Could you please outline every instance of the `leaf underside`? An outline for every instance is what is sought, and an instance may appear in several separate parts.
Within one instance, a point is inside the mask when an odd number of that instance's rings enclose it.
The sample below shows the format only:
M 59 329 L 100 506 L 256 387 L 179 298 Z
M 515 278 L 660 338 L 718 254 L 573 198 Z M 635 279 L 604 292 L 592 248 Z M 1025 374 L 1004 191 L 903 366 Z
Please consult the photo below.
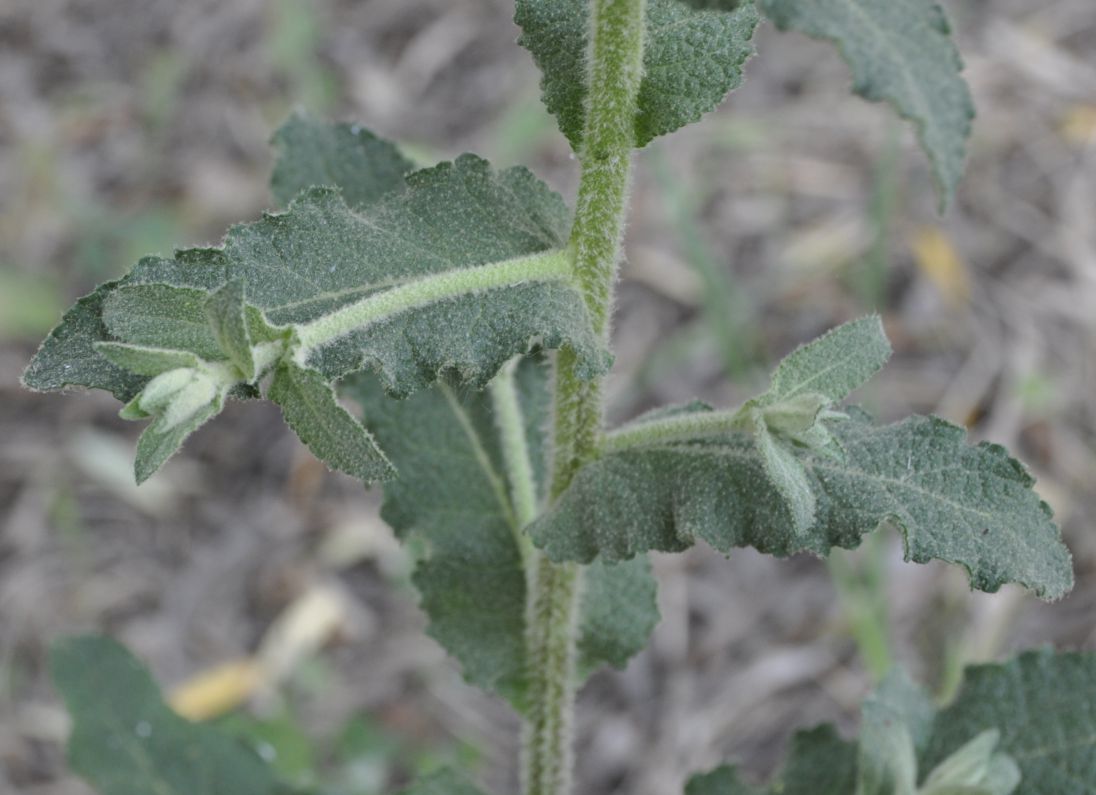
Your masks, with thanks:
M 635 127 L 636 145 L 640 147 L 701 117 L 716 107 L 742 80 L 742 66 L 753 51 L 751 39 L 759 18 L 752 0 L 684 3 L 679 0 L 649 0 L 647 7 L 647 36 L 644 53 L 644 76 L 639 93 Z M 585 111 L 588 4 L 585 0 L 517 0 L 515 22 L 523 29 L 519 42 L 529 50 L 543 73 L 542 88 L 545 104 L 576 151 L 581 151 Z
M 950 28 L 942 8 L 931 0 L 758 0 L 762 11 L 782 30 L 793 30 L 834 43 L 853 72 L 853 91 L 870 101 L 885 101 L 916 127 L 919 142 L 930 159 L 942 209 L 951 201 L 964 168 L 965 148 L 975 110 L 968 87 L 961 76 L 962 61 L 950 37 Z
M 904 535 L 907 559 L 922 563 L 935 558 L 963 565 L 974 588 L 993 592 L 1008 581 L 1022 584 L 1046 600 L 1062 597 L 1072 585 L 1071 560 L 1048 508 L 1032 490 L 1033 478 L 1002 447 L 990 444 L 967 445 L 964 430 L 934 417 L 914 417 L 889 426 L 873 426 L 862 412 L 854 411 L 849 419 L 831 421 L 828 427 L 844 452 L 840 458 L 796 448 L 817 502 L 817 521 L 807 533 L 795 533 L 787 504 L 766 475 L 754 441 L 744 434 L 728 434 L 633 448 L 603 456 L 579 472 L 567 492 L 529 529 L 535 541 L 555 560 L 623 559 L 647 550 L 680 551 L 701 538 L 723 553 L 740 546 L 750 546 L 781 557 L 804 551 L 825 555 L 834 547 L 851 548 L 884 521 L 898 527 Z
M 69 639 L 57 645 L 51 655 L 51 674 L 75 723 L 68 745 L 69 767 L 103 795 L 272 795 L 280 791 L 267 766 L 252 751 L 214 727 L 187 722 L 169 709 L 148 673 L 124 648 L 110 639 L 89 636 Z
M 422 596 L 421 604 L 430 619 L 429 633 L 460 661 L 467 681 L 502 695 L 518 709 L 523 709 L 526 689 L 525 628 L 526 581 L 521 543 L 489 395 L 443 384 L 399 402 L 386 398 L 370 376 L 354 376 L 345 387 L 346 394 L 361 403 L 366 423 L 401 474 L 386 485 L 382 515 L 401 538 L 417 537 L 426 543 L 426 556 L 417 564 L 414 581 Z M 657 618 L 654 581 L 643 558 L 616 565 L 594 564 L 588 571 L 580 621 L 578 669 L 583 676 L 606 664 L 619 667 L 644 646 Z M 523 362 L 516 375 L 528 445 L 539 487 L 543 491 L 546 452 L 544 436 L 549 412 L 546 363 L 531 359 Z

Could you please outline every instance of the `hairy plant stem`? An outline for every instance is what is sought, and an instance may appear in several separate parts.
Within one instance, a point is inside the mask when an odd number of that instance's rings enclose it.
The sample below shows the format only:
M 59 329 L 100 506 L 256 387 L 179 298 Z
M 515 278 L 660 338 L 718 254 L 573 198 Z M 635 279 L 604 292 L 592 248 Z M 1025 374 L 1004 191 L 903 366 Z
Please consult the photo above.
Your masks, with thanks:
M 590 19 L 585 122 L 580 156 L 582 173 L 570 243 L 574 259 L 574 277 L 580 287 L 595 328 L 608 340 L 617 267 L 619 262 L 635 138 L 635 116 L 642 73 L 646 0 L 589 0 Z M 574 710 L 577 615 L 582 585 L 582 568 L 574 564 L 556 565 L 537 552 L 528 599 L 527 650 L 530 663 L 530 693 L 523 745 L 522 781 L 524 795 L 567 795 L 571 790 L 573 759 L 571 731 Z M 578 376 L 576 354 L 565 347 L 556 359 L 552 478 L 548 497 L 555 500 L 566 488 L 580 467 L 597 454 L 603 415 L 603 394 L 601 380 L 585 381 Z

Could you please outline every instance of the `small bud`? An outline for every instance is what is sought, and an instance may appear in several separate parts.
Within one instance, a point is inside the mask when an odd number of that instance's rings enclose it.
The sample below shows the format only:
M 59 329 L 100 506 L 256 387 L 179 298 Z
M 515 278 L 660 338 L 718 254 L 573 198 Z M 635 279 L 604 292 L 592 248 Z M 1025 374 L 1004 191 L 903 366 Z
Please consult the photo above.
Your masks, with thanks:
M 217 386 L 209 375 L 193 368 L 178 368 L 161 374 L 150 381 L 138 397 L 123 409 L 122 416 L 128 419 L 137 419 L 152 415 L 163 415 L 165 430 L 178 426 L 216 398 Z
M 1000 730 L 989 729 L 979 734 L 944 760 L 928 775 L 920 795 L 948 795 L 953 792 L 976 793 L 980 795 L 1010 795 L 1020 783 L 1020 771 L 1012 758 L 1004 753 L 995 751 L 1000 740 Z

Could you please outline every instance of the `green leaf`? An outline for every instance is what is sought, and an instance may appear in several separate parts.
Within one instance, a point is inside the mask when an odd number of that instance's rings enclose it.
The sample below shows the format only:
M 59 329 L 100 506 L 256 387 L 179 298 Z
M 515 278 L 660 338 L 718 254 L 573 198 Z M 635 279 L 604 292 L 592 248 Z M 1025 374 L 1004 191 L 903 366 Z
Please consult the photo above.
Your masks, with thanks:
M 227 360 L 227 353 L 222 350 L 208 317 L 206 306 L 212 295 L 200 289 L 182 289 L 162 284 L 124 284 L 113 290 L 103 301 L 102 316 L 105 325 L 113 339 L 126 344 L 190 352 L 206 360 Z
M 1009 755 L 1018 764 L 1022 778 L 1018 793 L 1025 795 L 1066 795 L 1096 791 L 1096 672 L 1096 656 L 1091 654 L 1061 653 L 1044 650 L 1025 653 L 1009 663 L 969 667 L 956 699 L 936 716 L 931 738 L 921 760 L 922 769 L 928 771 L 947 760 L 955 751 L 988 729 L 1000 730 L 998 751 Z M 992 779 L 983 787 L 994 795 L 1001 793 L 1000 784 Z
M 347 205 L 360 210 L 389 192 L 403 190 L 405 176 L 415 167 L 395 146 L 356 124 L 334 123 L 319 120 L 302 113 L 294 113 L 273 135 L 272 142 L 278 154 L 271 180 L 271 188 L 277 202 L 283 206 L 304 189 L 315 186 L 335 186 L 341 189 Z
M 768 405 L 786 403 L 814 395 L 821 395 L 834 403 L 844 400 L 854 390 L 864 384 L 887 363 L 892 351 L 878 315 L 871 315 L 841 325 L 815 340 L 800 347 L 784 358 L 775 369 L 769 390 L 758 402 Z
M 40 390 L 78 384 L 107 388 L 131 402 L 122 414 L 131 419 L 156 413 L 131 400 L 150 377 L 185 365 L 214 381 L 217 394 L 257 396 L 254 384 L 283 361 L 317 373 L 313 386 L 365 369 L 376 370 L 390 395 L 406 396 L 446 374 L 460 382 L 482 387 L 507 359 L 535 348 L 568 345 L 578 352 L 584 376 L 603 372 L 610 364 L 600 336 L 593 332 L 584 301 L 571 282 L 571 254 L 565 249 L 569 215 L 561 199 L 523 168 L 494 173 L 484 160 L 466 156 L 408 176 L 403 190 L 392 190 L 360 212 L 349 209 L 335 188 L 307 189 L 286 212 L 231 229 L 221 249 L 205 248 L 178 252 L 173 259 L 146 258 L 124 279 L 81 301 L 49 338 L 27 371 L 27 384 Z M 332 438 L 320 445 L 335 468 L 377 476 L 388 471 L 376 453 L 354 465 L 348 456 L 369 449 L 359 432 L 351 434 L 340 453 Z M 146 471 L 182 440 L 183 426 L 172 423 L 153 430 L 140 469 Z M 298 412 L 299 429 L 316 441 L 323 435 Z M 132 374 L 117 365 L 123 361 L 137 368 Z
M 393 467 L 367 430 L 337 402 L 334 391 L 328 382 L 317 372 L 296 366 L 291 362 L 283 362 L 278 365 L 268 392 L 268 398 L 281 407 L 284 419 L 315 456 L 333 469 L 343 472 L 368 483 L 390 479 L 395 473 Z
M 833 547 L 854 548 L 863 535 L 885 522 L 896 525 L 904 535 L 907 559 L 922 563 L 934 558 L 963 565 L 976 589 L 994 591 L 1006 582 L 1018 582 L 1047 600 L 1062 597 L 1072 586 L 1071 558 L 1047 507 L 1032 490 L 1033 477 L 999 445 L 967 445 L 964 430 L 937 418 L 916 417 L 878 428 L 857 411 L 853 417 L 829 421 L 828 427 L 843 452 L 841 459 L 805 448 L 794 448 L 816 498 L 816 522 L 807 534 L 796 533 L 787 502 L 767 477 L 754 441 L 745 433 L 726 432 L 651 442 L 608 452 L 581 470 L 563 496 L 529 529 L 533 539 L 555 560 L 589 561 L 599 554 L 606 560 L 623 559 L 647 550 L 680 551 L 701 538 L 722 552 L 746 545 L 781 557 L 806 550 L 824 556 Z M 695 405 L 690 413 L 702 419 L 706 410 Z
M 478 386 L 484 385 L 507 358 L 529 349 L 535 340 L 549 348 L 571 343 L 584 357 L 590 374 L 603 370 L 608 360 L 589 324 L 581 297 L 570 285 L 565 244 L 568 228 L 567 211 L 560 198 L 523 168 L 493 173 L 484 160 L 467 155 L 408 176 L 406 191 L 388 194 L 360 214 L 349 209 L 335 190 L 323 188 L 307 190 L 284 213 L 231 229 L 219 258 L 207 251 L 189 259 L 146 261 L 133 273 L 132 280 L 211 290 L 234 278 L 245 282 L 248 304 L 261 310 L 272 325 L 299 327 L 303 343 L 318 337 L 305 362 L 331 380 L 361 369 L 377 369 L 389 393 L 404 396 L 433 382 L 441 370 L 450 370 Z M 499 264 L 497 284 L 465 283 L 477 267 Z M 544 254 L 541 274 L 532 258 Z M 355 305 L 365 314 L 355 323 L 353 317 Z M 380 300 L 387 294 L 394 304 Z
M 759 790 L 742 782 L 738 775 L 737 769 L 731 766 L 722 766 L 707 773 L 696 775 L 690 778 L 685 789 L 685 795 L 761 795 Z
M 414 536 L 426 543 L 425 557 L 417 563 L 413 579 L 430 622 L 428 632 L 459 661 L 468 682 L 499 693 L 518 709 L 523 709 L 527 683 L 525 647 L 526 559 L 530 549 L 517 520 L 490 394 L 442 384 L 400 402 L 386 398 L 373 377 L 359 375 L 347 380 L 346 393 L 362 404 L 365 422 L 397 466 L 399 477 L 386 484 L 382 515 L 403 540 Z M 584 675 L 606 664 L 620 666 L 644 646 L 657 617 L 654 582 L 645 559 L 616 565 L 595 564 L 588 569 L 580 621 L 578 670 Z M 515 379 L 538 496 L 543 496 L 546 452 L 544 437 L 550 414 L 547 363 L 531 358 L 517 368 Z
M 481 791 L 455 772 L 448 769 L 443 769 L 421 779 L 410 787 L 402 791 L 400 795 L 482 795 Z
M 793 737 L 788 754 L 788 759 L 782 772 L 779 792 L 783 795 L 851 795 L 855 790 L 857 778 L 857 747 L 855 743 L 842 739 L 832 725 L 822 725 L 809 730 L 797 732 Z
M 932 770 L 921 789 L 921 795 L 966 795 L 973 792 L 979 795 L 1008 795 L 1016 789 L 1022 777 L 1018 764 L 1011 756 L 998 750 L 1001 734 L 1000 729 L 986 729 L 949 756 Z
M 930 696 L 900 671 L 894 671 L 888 676 L 863 704 L 859 758 L 859 774 L 856 795 L 917 795 L 918 772 L 917 753 L 924 746 L 931 728 L 935 710 Z
M 743 63 L 753 52 L 751 39 L 759 18 L 752 1 L 684 2 L 678 0 L 647 0 L 647 35 L 644 53 L 644 74 L 639 93 L 635 130 L 636 146 L 643 147 L 655 137 L 674 131 L 715 108 L 729 92 L 741 84 Z M 519 42 L 530 51 L 543 74 L 542 87 L 545 104 L 576 151 L 581 151 L 584 124 L 586 83 L 585 64 L 589 28 L 588 5 L 584 0 L 517 0 L 515 21 L 523 29 Z
M 198 355 L 188 351 L 143 346 L 117 342 L 101 342 L 95 344 L 95 350 L 111 362 L 135 374 L 152 377 L 172 369 L 183 368 L 198 368 L 202 360 Z
M 795 735 L 783 771 L 765 791 L 775 795 L 979 795 L 1067 795 L 1096 792 L 1096 655 L 1089 653 L 1057 653 L 1047 649 L 1025 653 L 1006 663 L 969 667 L 954 702 L 937 711 L 929 697 L 902 674 L 893 674 L 865 701 L 858 745 L 841 739 L 832 727 L 825 726 Z M 686 795 L 746 795 L 754 791 L 741 784 L 732 768 L 726 767 L 691 780 Z
M 163 410 L 143 432 L 138 440 L 135 463 L 135 477 L 138 484 L 142 483 L 150 477 L 177 451 L 181 448 L 187 437 L 223 410 L 225 395 L 210 384 L 203 384 L 199 379 L 172 396 L 172 401 L 163 406 Z M 142 405 L 141 410 L 149 414 L 156 410 L 145 409 Z M 135 417 L 122 415 L 128 420 Z
M 766 476 L 781 497 L 788 510 L 794 532 L 798 535 L 805 535 L 816 522 L 816 498 L 804 466 L 790 448 L 770 433 L 759 413 L 756 422 L 754 439 Z
M 207 317 L 220 350 L 224 352 L 239 371 L 245 382 L 253 382 L 258 376 L 247 319 L 244 286 L 242 281 L 234 280 L 227 283 L 210 295 L 205 304 Z
M 103 795 L 272 795 L 279 791 L 268 768 L 254 753 L 213 727 L 188 722 L 168 709 L 146 669 L 120 645 L 106 638 L 86 636 L 60 642 L 51 652 L 50 665 L 54 682 L 62 694 L 75 724 L 67 747 L 70 768 Z
M 72 386 L 79 386 L 106 390 L 122 401 L 128 401 L 139 391 L 147 379 L 114 363 L 96 349 L 96 343 L 106 341 L 110 338 L 102 319 L 102 302 L 120 283 L 115 281 L 103 284 L 90 294 L 78 300 L 46 338 L 23 374 L 22 381 L 27 388 L 39 391 L 57 391 Z
M 615 563 L 596 561 L 586 569 L 582 593 L 576 666 L 580 682 L 606 665 L 621 669 L 627 665 L 629 659 L 645 647 L 659 618 L 657 606 L 657 584 L 646 556 L 638 556 L 632 560 Z
M 854 795 L 857 778 L 857 745 L 842 739 L 831 725 L 823 725 L 810 730 L 797 732 L 792 739 L 784 767 L 767 788 L 758 789 L 742 783 L 734 766 L 723 766 L 707 774 L 695 776 L 687 783 L 685 795 L 760 795 L 765 792 L 774 795 Z
M 950 29 L 942 7 L 930 0 L 758 0 L 762 11 L 782 30 L 792 30 L 835 43 L 853 72 L 853 91 L 870 101 L 885 101 L 915 125 L 920 143 L 931 161 L 942 209 L 951 201 L 964 167 L 965 147 L 975 110 L 968 87 L 961 77 L 962 61 L 949 35 Z

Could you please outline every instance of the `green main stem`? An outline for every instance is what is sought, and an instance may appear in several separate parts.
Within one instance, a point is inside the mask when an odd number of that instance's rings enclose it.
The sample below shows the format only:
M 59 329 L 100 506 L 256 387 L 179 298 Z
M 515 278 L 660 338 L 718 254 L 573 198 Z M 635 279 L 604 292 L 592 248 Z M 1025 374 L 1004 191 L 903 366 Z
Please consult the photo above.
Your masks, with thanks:
M 608 342 L 615 279 L 620 255 L 631 169 L 637 101 L 642 74 L 646 0 L 589 0 L 590 20 L 585 124 L 580 156 L 582 172 L 570 245 L 574 258 L 574 277 L 580 286 L 594 326 Z M 572 742 L 578 605 L 582 587 L 582 568 L 574 564 L 556 565 L 541 553 L 536 553 L 529 590 L 527 648 L 530 665 L 529 707 L 524 729 L 522 779 L 524 795 L 568 795 L 571 791 L 573 759 Z M 603 388 L 600 380 L 584 381 L 579 377 L 575 352 L 565 348 L 557 355 L 555 376 L 554 455 L 549 499 L 554 500 L 567 488 L 578 469 L 597 454 L 603 418 Z

